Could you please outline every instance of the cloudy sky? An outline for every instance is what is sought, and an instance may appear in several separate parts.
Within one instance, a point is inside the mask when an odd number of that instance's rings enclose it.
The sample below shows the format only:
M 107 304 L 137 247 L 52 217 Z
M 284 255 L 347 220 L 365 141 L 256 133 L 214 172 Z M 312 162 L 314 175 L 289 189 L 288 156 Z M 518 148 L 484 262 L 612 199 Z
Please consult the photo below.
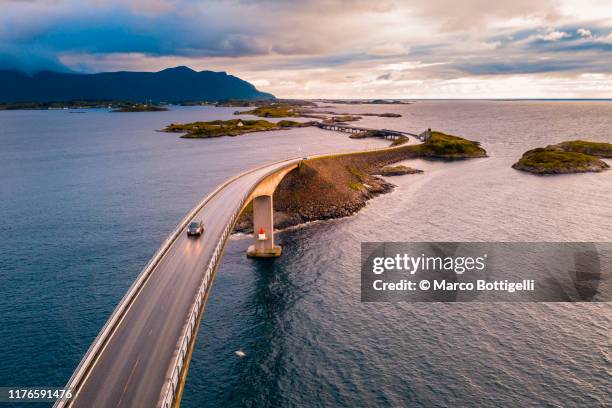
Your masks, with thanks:
M 29 72 L 47 69 L 80 72 L 128 70 L 154 71 L 183 64 L 198 70 L 226 71 L 252 82 L 260 89 L 280 97 L 417 98 L 530 98 L 612 97 L 612 0 L 438 0 L 404 1 L 378 0 L 310 1 L 250 0 L 232 1 L 154 0 L 0 0 L 0 69 L 15 68 Z

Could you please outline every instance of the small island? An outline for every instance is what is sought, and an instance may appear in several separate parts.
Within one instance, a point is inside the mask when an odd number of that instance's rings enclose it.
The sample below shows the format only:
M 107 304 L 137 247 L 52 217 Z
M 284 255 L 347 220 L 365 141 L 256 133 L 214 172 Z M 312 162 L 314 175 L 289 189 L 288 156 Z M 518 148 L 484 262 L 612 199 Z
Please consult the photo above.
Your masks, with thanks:
M 481 157 L 486 157 L 486 151 L 481 147 L 479 142 L 469 140 L 456 136 L 446 134 L 441 132 L 433 131 L 427 131 L 424 143 L 418 145 L 410 146 L 420 153 L 423 157 L 450 160 Z
M 609 165 L 599 158 L 612 158 L 612 144 L 608 143 L 594 142 L 575 140 L 577 141 L 569 141 L 541 148 L 532 149 L 524 153 L 520 160 L 512 166 L 514 169 L 527 172 L 538 175 L 549 175 L 594 172 L 601 172 L 609 168 Z
M 254 115 L 260 117 L 269 118 L 273 118 L 292 117 L 301 116 L 299 112 L 295 106 L 285 103 L 271 103 L 266 105 L 257 107 L 255 109 L 244 111 L 236 111 L 235 114 Z
M 141 104 L 137 104 L 139 105 L 134 105 L 121 107 L 117 109 L 112 110 L 111 112 L 117 112 L 121 113 L 126 112 L 155 112 L 168 111 L 169 109 L 165 107 L 161 106 Z
M 311 122 L 304 123 L 286 120 L 282 120 L 278 122 L 271 122 L 264 120 L 248 120 L 235 119 L 225 121 L 219 120 L 204 122 L 195 122 L 183 124 L 170 124 L 162 131 L 173 133 L 183 133 L 182 138 L 207 138 L 227 136 L 236 136 L 248 133 L 279 130 L 297 127 L 303 127 L 312 126 Z
M 322 123 L 329 124 L 340 124 L 348 122 L 358 121 L 363 118 L 359 116 L 345 114 L 347 115 L 334 116 L 327 118 L 322 121 Z
M 385 166 L 380 169 L 380 175 L 385 176 L 397 176 L 401 175 L 412 174 L 423 173 L 423 170 L 416 169 L 402 165 L 395 166 Z

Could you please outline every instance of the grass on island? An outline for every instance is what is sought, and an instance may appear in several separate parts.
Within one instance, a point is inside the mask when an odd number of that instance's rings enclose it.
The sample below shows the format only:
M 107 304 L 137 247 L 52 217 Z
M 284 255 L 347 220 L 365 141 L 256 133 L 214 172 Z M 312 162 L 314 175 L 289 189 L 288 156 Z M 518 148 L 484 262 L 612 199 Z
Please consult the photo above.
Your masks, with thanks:
M 612 158 L 612 143 L 594 142 L 578 140 L 573 141 L 568 141 L 564 142 L 554 145 L 547 147 L 552 147 L 560 149 L 567 152 L 575 152 L 595 156 L 606 158 Z
M 421 153 L 425 157 L 452 159 L 466 158 L 471 157 L 482 157 L 486 156 L 486 151 L 480 147 L 480 143 L 440 132 L 432 131 L 431 135 L 427 141 L 421 144 L 410 147 Z
M 524 166 L 551 170 L 552 169 L 568 169 L 577 165 L 580 166 L 587 165 L 596 160 L 593 156 L 575 152 L 567 152 L 556 149 L 544 148 L 536 148 L 525 153 L 521 158 L 518 163 Z
M 303 123 L 287 120 L 283 120 L 275 123 L 264 120 L 248 120 L 234 119 L 225 121 L 219 120 L 204 122 L 197 122 L 182 124 L 171 124 L 164 129 L 165 132 L 180 133 L 184 133 L 183 138 L 206 138 L 226 136 L 236 136 L 247 133 L 277 130 L 295 127 L 311 126 L 309 122 Z
M 410 174 L 422 173 L 423 171 L 418 169 L 414 169 L 403 165 L 397 165 L 395 166 L 389 165 L 381 168 L 380 171 L 380 175 L 385 176 L 394 176 Z
M 517 163 L 512 166 L 515 169 L 540 175 L 549 174 L 558 174 L 592 172 L 600 172 L 610 167 L 607 164 L 594 155 L 582 153 L 585 151 L 596 152 L 603 157 L 609 157 L 612 150 L 612 144 L 577 141 L 572 141 L 530 150 L 524 153 Z
M 333 124 L 347 122 L 357 121 L 361 119 L 361 117 L 360 116 L 352 115 L 341 115 L 337 116 L 333 116 L 323 120 L 323 123 L 329 124 Z
M 236 112 L 236 114 L 247 114 L 254 115 L 260 117 L 270 118 L 293 117 L 300 116 L 299 113 L 294 106 L 284 103 L 275 103 L 267 105 L 258 107 L 252 110 Z
M 409 142 L 409 138 L 406 136 L 401 136 L 392 141 L 393 142 L 389 145 L 392 146 L 390 147 L 397 146 L 408 143 Z

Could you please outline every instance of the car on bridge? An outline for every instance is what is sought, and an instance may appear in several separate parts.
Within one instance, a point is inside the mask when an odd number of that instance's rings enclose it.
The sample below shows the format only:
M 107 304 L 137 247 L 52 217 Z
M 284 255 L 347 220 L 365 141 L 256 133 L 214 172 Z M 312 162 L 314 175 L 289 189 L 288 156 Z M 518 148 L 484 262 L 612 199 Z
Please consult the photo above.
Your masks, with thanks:
M 187 235 L 190 236 L 201 236 L 204 232 L 204 225 L 202 221 L 198 221 L 193 221 L 188 225 L 187 230 Z

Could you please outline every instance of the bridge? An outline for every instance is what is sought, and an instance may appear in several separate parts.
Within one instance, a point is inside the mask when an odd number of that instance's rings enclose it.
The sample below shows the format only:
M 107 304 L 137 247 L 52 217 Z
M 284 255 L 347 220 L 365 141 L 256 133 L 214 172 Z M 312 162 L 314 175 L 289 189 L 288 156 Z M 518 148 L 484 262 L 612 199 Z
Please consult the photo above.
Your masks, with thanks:
M 253 205 L 254 242 L 246 255 L 256 257 L 271 257 L 280 255 L 281 247 L 274 244 L 273 225 L 273 193 L 284 176 L 301 164 L 302 158 L 296 158 L 262 166 L 242 173 L 222 184 L 200 202 L 182 221 L 152 257 L 113 312 L 65 386 L 73 391 L 71 400 L 58 400 L 54 406 L 58 408 L 156 407 L 161 408 L 178 407 L 198 329 L 227 240 L 241 211 L 252 201 Z M 186 237 L 186 226 L 194 219 L 203 221 L 206 228 L 204 235 L 198 239 Z
M 408 132 L 385 129 L 373 129 L 343 124 L 333 123 L 317 122 L 316 126 L 322 129 L 354 134 L 364 132 L 371 132 L 373 133 L 372 137 L 378 137 L 386 139 L 395 139 L 408 136 L 419 137 L 419 135 Z

